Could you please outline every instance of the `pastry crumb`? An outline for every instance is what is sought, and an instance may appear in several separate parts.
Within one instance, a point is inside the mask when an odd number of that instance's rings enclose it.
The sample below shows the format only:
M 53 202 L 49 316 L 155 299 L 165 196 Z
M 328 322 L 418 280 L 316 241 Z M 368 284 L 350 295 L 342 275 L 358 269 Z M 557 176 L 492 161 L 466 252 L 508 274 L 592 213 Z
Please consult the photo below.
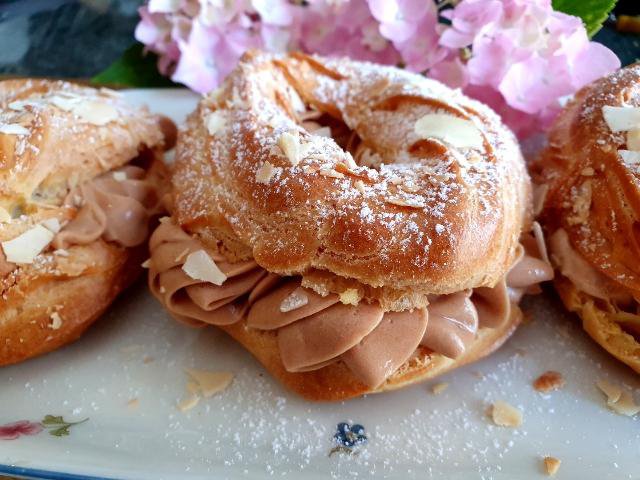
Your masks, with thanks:
M 494 402 L 490 409 L 491 418 L 496 425 L 508 427 L 517 427 L 521 425 L 523 421 L 523 416 L 521 411 L 506 402 L 500 400 L 495 402 Z
M 534 388 L 538 391 L 543 393 L 547 393 L 551 391 L 560 389 L 565 385 L 565 381 L 563 377 L 560 372 L 554 371 L 546 371 L 536 379 L 533 383 Z
M 432 386 L 431 390 L 434 395 L 438 395 L 445 391 L 449 386 L 449 384 L 447 383 L 442 382 L 436 384 Z
M 554 457 L 546 456 L 548 457 L 544 457 L 543 461 L 547 476 L 555 476 L 560 466 L 561 462 L 560 460 Z
M 348 288 L 339 294 L 340 302 L 347 305 L 357 305 L 360 299 L 358 290 L 354 288 Z

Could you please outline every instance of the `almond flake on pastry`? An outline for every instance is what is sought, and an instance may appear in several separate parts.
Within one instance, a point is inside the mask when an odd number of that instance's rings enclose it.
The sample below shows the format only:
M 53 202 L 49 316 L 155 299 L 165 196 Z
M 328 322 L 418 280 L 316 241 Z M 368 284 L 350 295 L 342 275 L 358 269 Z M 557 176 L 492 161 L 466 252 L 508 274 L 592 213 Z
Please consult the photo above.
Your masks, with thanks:
M 411 199 L 403 198 L 392 197 L 384 199 L 389 203 L 394 205 L 415 208 L 425 208 L 425 203 L 417 199 Z
M 256 172 L 255 178 L 257 183 L 268 184 L 271 180 L 281 169 L 280 167 L 274 167 L 269 161 L 265 161 L 262 165 Z
M 220 111 L 214 111 L 208 115 L 205 121 L 208 132 L 212 136 L 224 128 L 226 124 L 226 120 L 224 114 Z
M 481 149 L 483 145 L 483 137 L 480 131 L 475 124 L 471 121 L 447 114 L 427 114 L 416 121 L 414 128 L 415 133 L 422 139 L 435 138 L 442 140 L 458 148 L 474 148 Z
M 58 219 L 59 218 L 52 217 L 41 222 L 41 226 L 42 225 L 49 230 L 54 233 L 58 233 L 61 229 L 61 225 Z
M 218 267 L 212 258 L 203 250 L 199 250 L 189 254 L 186 259 L 181 269 L 191 278 L 195 280 L 199 280 L 212 283 L 219 286 L 223 284 L 227 277 Z
M 608 126 L 612 132 L 626 131 L 640 127 L 640 108 L 636 107 L 626 107 L 604 106 L 602 109 L 603 116 Z
M 304 292 L 301 288 L 296 288 L 282 301 L 279 308 L 280 312 L 286 313 L 287 312 L 292 311 L 308 304 L 309 300 L 308 296 Z
M 311 132 L 313 134 L 312 135 L 331 138 L 331 131 L 330 127 L 326 126 L 325 126 L 318 128 Z
M 50 316 L 51 320 L 51 324 L 48 327 L 54 330 L 58 330 L 61 327 L 63 322 L 61 317 L 58 312 L 53 312 Z
M 322 169 L 319 171 L 319 175 L 331 178 L 338 178 L 336 179 L 344 178 L 344 174 L 332 169 Z
M 186 368 L 185 370 L 190 377 L 197 383 L 199 390 L 206 399 L 225 389 L 229 386 L 234 376 L 233 374 L 226 372 L 213 372 Z
M 291 164 L 293 166 L 297 166 L 308 149 L 304 147 L 301 143 L 298 131 L 293 131 L 291 132 L 283 132 L 278 138 L 277 143 L 279 148 Z
M 41 225 L 37 225 L 32 228 L 24 232 L 16 238 L 1 243 L 7 262 L 22 264 L 31 264 L 34 260 L 50 243 L 54 237 L 54 233 L 48 229 Z
M 27 135 L 31 132 L 26 128 L 24 126 L 17 124 L 0 124 L 0 134 L 15 135 Z
M 358 191 L 363 194 L 365 193 L 365 186 L 363 181 L 361 180 L 356 180 L 354 183 L 355 186 Z
M 517 427 L 521 425 L 523 420 L 522 412 L 511 405 L 503 401 L 497 401 L 493 403 L 491 410 L 491 416 L 494 423 L 499 426 L 513 427 Z
M 87 122 L 97 126 L 103 126 L 117 119 L 119 115 L 117 109 L 112 105 L 103 102 L 91 101 L 82 101 L 73 108 L 73 113 L 77 115 L 82 119 Z
M 626 144 L 628 150 L 636 151 L 640 151 L 640 128 L 638 128 L 627 131 Z

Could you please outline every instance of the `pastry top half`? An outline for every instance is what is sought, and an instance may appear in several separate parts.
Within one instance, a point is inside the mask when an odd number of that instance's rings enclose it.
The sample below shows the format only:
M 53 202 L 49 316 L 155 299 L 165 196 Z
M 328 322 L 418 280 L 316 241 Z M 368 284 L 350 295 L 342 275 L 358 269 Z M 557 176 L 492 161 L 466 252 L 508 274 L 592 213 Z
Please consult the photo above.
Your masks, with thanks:
M 162 198 L 167 175 L 162 160 L 162 151 L 170 144 L 172 125 L 169 121 L 127 104 L 119 93 L 110 90 L 85 87 L 60 81 L 22 79 L 0 82 L 0 297 L 0 365 L 17 362 L 54 349 L 76 338 L 140 272 L 151 220 L 162 211 Z
M 173 180 L 177 223 L 216 249 L 221 243 L 230 259 L 255 259 L 264 269 L 283 275 L 303 274 L 309 283 L 322 283 L 322 272 L 353 279 L 362 284 L 397 292 L 396 296 L 440 294 L 496 284 L 514 261 L 521 231 L 530 225 L 529 199 L 530 183 L 515 137 L 489 108 L 435 82 L 399 69 L 340 59 L 320 59 L 298 55 L 279 57 L 250 52 L 220 89 L 207 97 L 189 118 L 179 144 Z
M 542 213 L 541 218 L 547 231 L 552 257 L 560 272 L 558 287 L 566 305 L 581 315 L 588 331 L 611 352 L 640 371 L 640 246 L 640 64 L 623 69 L 582 89 L 563 111 L 551 131 L 548 145 L 534 167 Z
M 489 354 L 509 336 L 519 321 L 518 299 L 551 275 L 539 226 L 530 236 L 529 180 L 515 138 L 488 108 L 438 83 L 398 69 L 343 59 L 335 60 L 301 55 L 278 56 L 248 53 L 221 88 L 203 99 L 179 135 L 173 179 L 173 211 L 150 237 L 149 288 L 175 318 L 194 326 L 218 325 L 250 350 L 274 376 L 301 395 L 316 400 L 335 400 L 399 387 L 433 376 Z

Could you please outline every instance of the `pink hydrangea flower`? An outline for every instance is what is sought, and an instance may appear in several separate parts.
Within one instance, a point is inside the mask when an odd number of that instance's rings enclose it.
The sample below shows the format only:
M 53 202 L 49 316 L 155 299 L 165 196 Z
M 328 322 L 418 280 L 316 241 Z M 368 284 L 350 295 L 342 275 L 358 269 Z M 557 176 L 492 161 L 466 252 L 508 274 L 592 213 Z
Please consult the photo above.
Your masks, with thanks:
M 343 56 L 386 64 L 400 64 L 413 71 L 425 73 L 492 106 L 521 138 L 547 127 L 560 109 L 559 98 L 572 94 L 586 84 L 618 68 L 621 62 L 604 46 L 589 40 L 581 19 L 552 10 L 551 0 L 463 0 L 440 12 L 436 0 L 243 0 L 231 1 L 209 0 L 150 0 L 140 11 L 141 19 L 136 29 L 136 38 L 159 56 L 158 67 L 161 72 L 199 92 L 206 92 L 218 86 L 235 66 L 244 52 L 254 47 L 274 53 L 297 50 L 331 56 Z M 444 25 L 438 16 L 448 18 L 451 25 Z
M 22 420 L 0 426 L 0 440 L 13 440 L 18 438 L 23 435 L 35 435 L 41 432 L 44 429 L 40 423 L 32 422 L 26 420 Z
M 505 122 L 522 136 L 546 127 L 560 109 L 559 98 L 573 93 L 586 84 L 621 67 L 618 58 L 607 48 L 589 40 L 584 26 L 579 18 L 553 11 L 550 0 L 463 0 L 453 9 L 445 12 L 452 25 L 442 33 L 439 44 L 450 49 L 470 48 L 471 57 L 466 64 L 467 74 L 466 85 L 459 72 L 453 69 L 446 70 L 441 66 L 435 70 L 435 76 L 446 83 L 455 82 L 468 93 L 484 101 L 501 114 Z M 494 90 L 498 96 L 485 90 Z

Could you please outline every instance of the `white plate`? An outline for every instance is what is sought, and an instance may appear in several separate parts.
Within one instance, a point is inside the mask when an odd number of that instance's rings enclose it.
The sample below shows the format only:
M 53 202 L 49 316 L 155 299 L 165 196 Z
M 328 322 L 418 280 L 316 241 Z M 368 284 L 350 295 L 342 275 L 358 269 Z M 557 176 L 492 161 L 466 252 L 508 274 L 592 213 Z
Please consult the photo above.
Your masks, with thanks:
M 640 478 L 640 419 L 620 416 L 608 411 L 594 381 L 603 377 L 637 392 L 640 378 L 602 352 L 584 334 L 573 317 L 564 313 L 552 290 L 524 304 L 533 321 L 522 326 L 512 339 L 492 357 L 444 376 L 440 381 L 449 383 L 449 389 L 434 397 L 428 385 L 418 385 L 404 390 L 335 404 L 313 404 L 291 395 L 270 378 L 250 355 L 215 328 L 191 329 L 171 320 L 141 284 L 130 289 L 80 341 L 59 351 L 19 365 L 0 369 L 0 425 L 22 419 L 39 422 L 47 413 L 87 422 L 71 427 L 69 436 L 55 437 L 45 432 L 0 443 L 0 472 L 55 478 L 70 478 L 69 474 L 128 479 L 174 479 L 296 477 L 302 472 L 305 478 L 480 478 L 542 478 L 541 458 L 547 454 L 563 460 L 558 478 Z M 184 413 L 177 410 L 176 401 L 185 397 L 186 367 L 233 372 L 236 378 L 227 390 Z M 127 91 L 132 101 L 142 102 L 180 122 L 194 106 L 198 98 L 182 90 Z M 353 454 L 339 453 L 329 456 L 337 423 L 345 421 L 364 425 L 369 442 L 353 450 Z M 518 429 L 494 427 L 484 414 L 487 405 L 499 398 L 519 407 L 524 413 L 524 424 Z M 566 379 L 565 388 L 545 396 L 532 389 L 531 381 L 548 369 L 560 371 Z M 127 405 L 136 398 L 138 407 Z

